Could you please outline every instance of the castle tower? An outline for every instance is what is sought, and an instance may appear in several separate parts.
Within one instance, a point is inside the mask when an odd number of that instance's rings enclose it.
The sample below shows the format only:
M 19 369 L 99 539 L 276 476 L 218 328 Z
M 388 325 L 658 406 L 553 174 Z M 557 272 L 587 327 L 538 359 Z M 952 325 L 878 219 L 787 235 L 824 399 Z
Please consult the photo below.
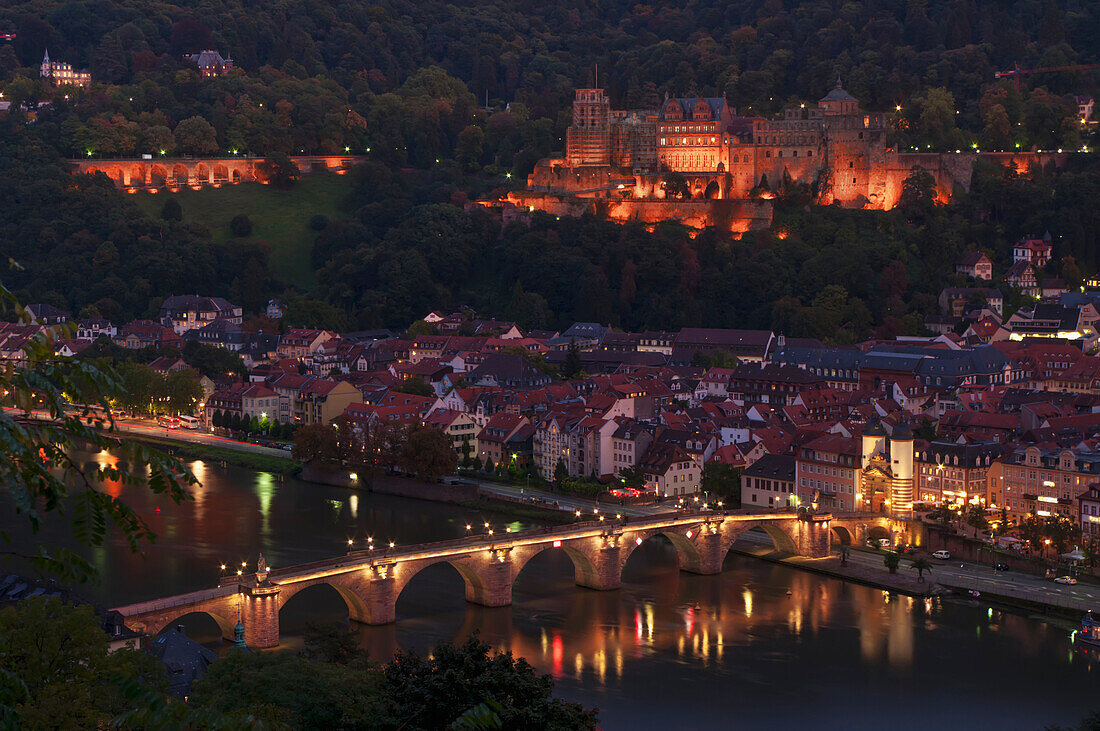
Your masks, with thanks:
M 49 78 L 52 74 L 52 70 L 47 48 L 45 51 L 44 57 L 40 69 L 40 76 L 43 78 Z
M 891 486 L 890 511 L 894 516 L 907 518 L 911 517 L 914 498 L 914 479 L 913 475 L 914 439 L 911 429 L 908 424 L 903 422 L 896 426 L 890 439 L 890 450 L 891 466 L 894 478 Z
M 593 88 L 591 89 L 575 89 L 572 122 L 567 131 L 566 154 L 567 166 L 574 167 L 584 165 L 609 166 L 611 161 L 611 134 L 609 98 L 603 89 Z

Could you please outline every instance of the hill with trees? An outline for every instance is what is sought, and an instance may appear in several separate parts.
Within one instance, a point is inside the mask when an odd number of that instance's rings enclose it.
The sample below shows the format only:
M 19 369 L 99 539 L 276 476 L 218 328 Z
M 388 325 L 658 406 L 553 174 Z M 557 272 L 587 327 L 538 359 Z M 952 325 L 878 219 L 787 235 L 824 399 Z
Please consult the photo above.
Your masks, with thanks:
M 795 194 L 778 199 L 774 228 L 735 240 L 707 231 L 694 238 L 671 223 L 652 232 L 590 218 L 563 221 L 536 213 L 530 226 L 503 226 L 484 210 L 466 210 L 466 202 L 519 184 L 537 159 L 561 151 L 574 87 L 600 81 L 618 106 L 655 106 L 665 94 L 724 94 L 745 114 L 769 114 L 794 101 L 814 101 L 840 77 L 867 108 L 891 111 L 891 142 L 903 149 L 1077 147 L 1090 144 L 1077 123 L 1073 94 L 1095 93 L 1100 73 L 1083 71 L 1024 76 L 1020 89 L 992 78 L 995 69 L 1096 62 L 1100 12 L 1089 3 L 1067 1 L 835 3 L 769 0 L 662 7 L 619 3 L 443 2 L 318 3 L 290 0 L 253 6 L 240 0 L 208 0 L 199 7 L 177 3 L 17 0 L 0 9 L 0 31 L 17 33 L 14 42 L 0 44 L 0 87 L 12 110 L 0 122 L 0 187 L 0 236 L 17 268 L 3 278 L 22 298 L 119 320 L 154 314 L 161 297 L 202 287 L 257 311 L 270 296 L 281 295 L 288 305 L 287 324 L 336 328 L 406 325 L 432 308 L 467 305 L 532 326 L 560 326 L 579 318 L 630 328 L 673 328 L 688 325 L 765 326 L 842 341 L 876 332 L 918 332 L 941 287 L 960 283 L 950 265 L 961 250 L 981 247 L 1003 270 L 1012 240 L 1051 231 L 1057 256 L 1048 273 L 1075 282 L 1096 270 L 1098 166 L 1081 154 L 1064 171 L 1036 170 L 1012 173 L 980 165 L 971 192 L 937 206 L 918 183 L 902 207 L 885 213 L 807 207 Z M 273 225 L 254 209 L 204 216 L 201 207 L 138 207 L 104 178 L 74 178 L 65 172 L 65 156 L 344 152 L 368 155 L 350 179 L 350 194 L 300 213 L 293 238 L 263 239 Z M 37 65 L 47 47 L 52 57 L 92 69 L 92 89 L 55 88 L 37 78 Z M 224 76 L 204 79 L 182 55 L 206 48 L 232 55 L 237 67 Z M 220 229 L 242 215 L 255 225 L 250 236 L 231 235 Z

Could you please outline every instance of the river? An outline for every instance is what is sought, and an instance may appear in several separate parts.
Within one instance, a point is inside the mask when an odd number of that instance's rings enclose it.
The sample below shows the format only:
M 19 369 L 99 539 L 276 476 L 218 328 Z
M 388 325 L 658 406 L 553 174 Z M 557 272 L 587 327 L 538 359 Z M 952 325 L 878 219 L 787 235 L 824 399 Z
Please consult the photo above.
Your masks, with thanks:
M 398 599 L 396 624 L 379 627 L 355 626 L 374 659 L 385 660 L 398 648 L 426 653 L 438 641 L 459 640 L 475 630 L 490 644 L 527 658 L 538 670 L 553 675 L 559 696 L 601 708 L 601 723 L 606 729 L 754 727 L 987 727 L 1033 729 L 1052 723 L 1073 723 L 1100 706 L 1097 660 L 1073 648 L 1066 630 L 1010 612 L 942 600 L 917 600 L 807 573 L 731 553 L 720 576 L 696 576 L 677 571 L 672 545 L 653 539 L 634 552 L 625 567 L 621 591 L 599 592 L 574 587 L 572 563 L 562 552 L 546 551 L 531 561 L 516 580 L 513 606 L 493 609 L 465 604 L 460 575 L 445 563 L 419 573 Z M 89 555 L 101 574 L 98 583 L 80 589 L 88 598 L 114 605 L 214 586 L 222 565 L 253 564 L 260 551 L 273 568 L 327 557 L 346 551 L 348 539 L 416 543 L 465 535 L 465 525 L 522 528 L 526 525 L 455 506 L 349 491 L 211 463 L 190 464 L 202 483 L 190 501 L 178 506 L 141 490 L 116 484 L 104 486 L 143 514 L 160 537 L 143 557 L 132 555 L 124 543 L 114 538 Z M 286 647 L 300 646 L 300 633 L 309 621 L 347 622 L 346 608 L 334 590 L 320 586 L 295 596 L 282 610 L 281 623 Z M 192 637 L 216 645 L 220 642 L 212 620 L 195 614 L 183 621 Z M 22 543 L 30 540 L 10 508 L 0 513 L 0 526 Z M 100 453 L 87 460 L 114 460 Z

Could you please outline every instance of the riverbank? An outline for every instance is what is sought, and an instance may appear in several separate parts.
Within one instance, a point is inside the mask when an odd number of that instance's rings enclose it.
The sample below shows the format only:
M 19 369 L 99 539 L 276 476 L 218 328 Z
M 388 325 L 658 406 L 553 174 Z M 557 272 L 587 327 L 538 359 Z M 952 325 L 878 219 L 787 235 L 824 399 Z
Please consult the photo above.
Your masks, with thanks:
M 878 570 L 850 563 L 846 566 L 842 566 L 838 557 L 832 556 L 828 558 L 814 559 L 778 553 L 769 546 L 758 546 L 750 547 L 736 545 L 729 550 L 739 554 L 773 563 L 794 567 L 802 570 L 867 586 L 916 597 L 923 597 L 944 593 L 944 589 L 931 579 L 921 583 L 918 578 L 899 573 L 891 574 L 884 569 Z
M 289 457 L 282 457 L 205 444 L 146 436 L 136 436 L 128 433 L 125 439 L 152 447 L 176 457 L 184 458 L 188 457 L 208 461 L 223 462 L 227 464 L 260 471 L 286 475 L 298 475 L 303 466 Z
M 461 500 L 456 502 L 457 505 L 471 509 L 488 512 L 516 519 L 535 521 L 542 523 L 567 524 L 574 522 L 576 518 L 573 514 L 555 510 L 521 506 L 507 501 L 495 499 L 491 497 L 482 496 L 475 499 Z

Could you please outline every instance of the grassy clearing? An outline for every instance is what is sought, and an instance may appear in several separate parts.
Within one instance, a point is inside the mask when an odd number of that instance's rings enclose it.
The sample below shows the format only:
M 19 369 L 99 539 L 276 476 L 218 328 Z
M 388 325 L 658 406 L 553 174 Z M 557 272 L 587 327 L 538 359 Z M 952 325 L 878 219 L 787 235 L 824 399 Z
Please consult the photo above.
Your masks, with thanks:
M 285 190 L 254 183 L 247 183 L 198 190 L 184 189 L 177 193 L 165 193 L 156 195 L 140 194 L 134 196 L 136 202 L 149 216 L 158 217 L 167 197 L 174 196 L 181 206 L 185 223 L 209 227 L 215 241 L 222 242 L 232 239 L 228 226 L 233 217 L 242 213 L 250 217 L 254 231 L 247 240 L 266 242 L 270 247 L 271 267 L 279 278 L 302 289 L 312 288 L 315 284 L 315 273 L 308 259 L 316 234 L 308 228 L 309 218 L 318 213 L 334 218 L 341 214 L 341 205 L 351 186 L 348 177 L 322 173 L 304 175 L 293 189 Z

